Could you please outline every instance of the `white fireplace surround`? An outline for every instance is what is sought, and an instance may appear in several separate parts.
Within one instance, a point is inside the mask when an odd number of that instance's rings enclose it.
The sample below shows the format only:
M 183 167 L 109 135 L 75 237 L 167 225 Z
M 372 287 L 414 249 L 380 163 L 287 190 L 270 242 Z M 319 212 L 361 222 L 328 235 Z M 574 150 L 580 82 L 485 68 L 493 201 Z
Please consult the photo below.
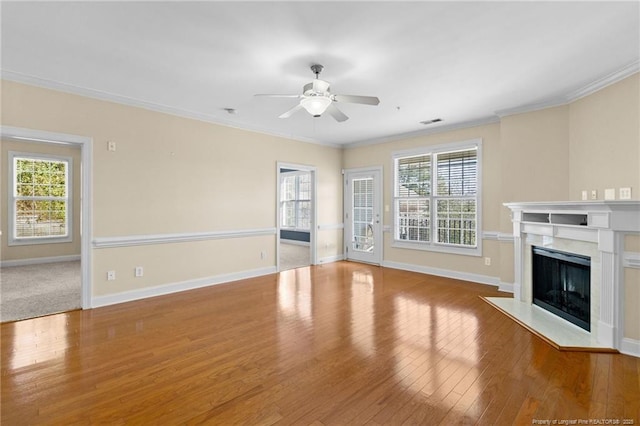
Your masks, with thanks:
M 591 271 L 591 333 L 600 346 L 621 350 L 624 333 L 624 270 L 623 259 L 625 234 L 640 234 L 640 201 L 585 201 L 581 202 L 516 202 L 503 204 L 512 211 L 514 243 L 514 270 L 515 274 L 514 291 L 514 300 L 528 304 L 532 304 L 531 263 L 531 245 L 537 245 L 590 256 L 592 260 Z M 558 316 L 558 321 L 566 321 Z

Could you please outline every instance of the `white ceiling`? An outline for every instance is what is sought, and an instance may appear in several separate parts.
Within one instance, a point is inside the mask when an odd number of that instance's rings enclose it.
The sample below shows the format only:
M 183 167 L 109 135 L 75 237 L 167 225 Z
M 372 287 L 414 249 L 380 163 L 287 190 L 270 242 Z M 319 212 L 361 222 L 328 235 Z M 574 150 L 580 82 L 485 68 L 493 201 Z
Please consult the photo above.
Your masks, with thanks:
M 637 71 L 640 48 L 640 2 L 608 2 L 257 2 L 1 2 L 2 31 L 2 77 L 136 105 L 238 127 L 313 142 L 337 145 L 377 141 L 495 120 L 497 112 L 562 102 L 596 81 Z M 350 120 L 339 124 L 328 115 L 315 119 L 303 110 L 286 120 L 277 117 L 295 105 L 297 99 L 255 98 L 256 93 L 301 93 L 303 85 L 315 78 L 309 68 L 314 62 L 326 66 L 320 77 L 332 83 L 332 93 L 379 96 L 380 106 L 339 104 Z M 443 122 L 426 126 L 418 122 L 440 117 Z M 238 114 L 230 115 L 223 108 L 235 108 Z

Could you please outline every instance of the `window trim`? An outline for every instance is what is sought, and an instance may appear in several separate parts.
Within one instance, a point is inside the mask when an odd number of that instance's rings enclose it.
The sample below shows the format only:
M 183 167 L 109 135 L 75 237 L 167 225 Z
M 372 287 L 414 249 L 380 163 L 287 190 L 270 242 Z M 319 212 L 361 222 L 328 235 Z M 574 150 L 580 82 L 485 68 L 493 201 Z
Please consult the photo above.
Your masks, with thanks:
M 72 157 L 52 154 L 14 151 L 8 151 L 8 158 L 7 200 L 8 204 L 8 233 L 7 246 L 22 246 L 42 244 L 68 243 L 73 241 L 73 161 Z M 14 159 L 17 157 L 48 161 L 63 161 L 67 163 L 67 185 L 66 208 L 66 223 L 67 235 L 63 236 L 48 236 L 21 238 L 16 237 L 16 198 L 14 195 L 15 188 L 14 165 Z
M 391 247 L 398 248 L 474 256 L 482 257 L 482 205 L 483 201 L 482 194 L 482 138 L 427 146 L 392 152 L 391 164 L 393 175 L 391 182 L 392 214 L 392 223 L 391 227 L 392 237 Z M 397 175 L 396 160 L 406 157 L 425 155 L 431 155 L 432 168 L 431 175 L 433 180 L 436 175 L 435 166 L 435 154 L 465 150 L 477 148 L 477 192 L 475 197 L 476 201 L 476 247 L 468 247 L 445 243 L 440 243 L 435 240 L 437 233 L 437 223 L 435 202 L 443 197 L 435 195 L 433 184 L 431 193 L 428 198 L 431 202 L 430 209 L 430 229 L 431 241 L 427 242 L 398 240 L 396 237 L 397 233 L 397 199 L 396 195 Z

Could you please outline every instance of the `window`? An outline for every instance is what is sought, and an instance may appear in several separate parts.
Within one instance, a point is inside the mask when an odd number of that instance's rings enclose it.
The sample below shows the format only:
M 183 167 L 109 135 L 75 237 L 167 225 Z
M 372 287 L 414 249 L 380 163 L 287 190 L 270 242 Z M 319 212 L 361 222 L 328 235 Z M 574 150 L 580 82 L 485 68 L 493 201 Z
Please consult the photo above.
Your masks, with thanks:
M 67 158 L 43 155 L 26 154 L 10 152 L 9 158 L 10 180 L 9 196 L 10 216 L 9 237 L 11 245 L 59 242 L 66 242 L 71 240 L 70 222 L 70 199 L 71 159 Z
M 281 227 L 286 229 L 304 231 L 309 231 L 311 226 L 311 174 L 308 172 L 300 172 L 295 171 L 281 173 L 281 189 L 280 193 L 281 211 Z
M 481 141 L 477 140 L 468 142 L 395 153 L 393 157 L 394 165 L 394 245 L 399 247 L 481 255 L 478 241 L 478 226 L 480 219 L 480 175 Z

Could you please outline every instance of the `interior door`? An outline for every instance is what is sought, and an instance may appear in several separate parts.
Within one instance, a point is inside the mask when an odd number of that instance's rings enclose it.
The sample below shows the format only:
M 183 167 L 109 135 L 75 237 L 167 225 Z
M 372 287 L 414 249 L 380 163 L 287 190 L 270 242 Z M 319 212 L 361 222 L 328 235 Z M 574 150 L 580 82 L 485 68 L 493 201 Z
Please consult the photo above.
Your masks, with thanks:
M 345 171 L 345 256 L 347 260 L 357 261 L 378 264 L 382 262 L 382 232 L 381 189 L 382 171 L 380 167 L 370 169 L 354 169 Z

